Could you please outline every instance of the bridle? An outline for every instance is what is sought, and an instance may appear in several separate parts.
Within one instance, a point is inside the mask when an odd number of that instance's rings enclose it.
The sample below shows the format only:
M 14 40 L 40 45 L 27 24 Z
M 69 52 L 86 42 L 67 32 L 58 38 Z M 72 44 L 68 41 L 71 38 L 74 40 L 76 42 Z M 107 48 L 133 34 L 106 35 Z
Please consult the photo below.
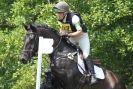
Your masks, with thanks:
M 59 41 L 55 48 L 54 47 L 54 51 L 58 48 L 61 42 L 63 37 L 60 37 Z
M 23 55 L 25 52 L 29 52 L 30 54 L 31 57 L 31 54 L 34 50 L 33 49 L 29 50 L 25 50 L 25 48 L 22 52 Z M 34 34 L 35 36 L 35 41 L 37 38 L 38 34 L 33 32 L 28 32 L 26 35 Z
M 26 35 L 34 34 L 35 35 L 35 39 L 37 39 L 39 37 L 39 33 L 32 32 L 28 32 Z M 55 46 L 53 51 L 55 51 L 59 46 L 61 42 L 63 37 L 60 37 L 57 45 Z M 30 57 L 31 55 L 31 53 L 35 50 L 32 49 L 30 50 L 23 50 L 22 53 L 26 52 L 30 52 Z M 49 37 L 53 36 L 49 33 L 47 33 L 51 36 Z

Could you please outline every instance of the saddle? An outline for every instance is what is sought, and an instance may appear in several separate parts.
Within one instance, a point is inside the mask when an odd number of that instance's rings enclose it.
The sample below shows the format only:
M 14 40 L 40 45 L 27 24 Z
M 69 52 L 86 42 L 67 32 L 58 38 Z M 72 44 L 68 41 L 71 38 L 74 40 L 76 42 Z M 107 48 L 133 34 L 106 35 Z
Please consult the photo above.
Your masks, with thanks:
M 76 50 L 77 50 L 77 51 L 70 54 L 68 54 L 69 59 L 72 59 L 78 52 L 83 59 L 83 53 L 81 49 L 82 48 L 80 48 L 71 42 L 70 41 L 67 37 L 63 37 L 63 40 L 72 47 Z M 100 66 L 101 64 L 101 60 L 99 59 L 94 59 L 92 60 L 95 65 Z

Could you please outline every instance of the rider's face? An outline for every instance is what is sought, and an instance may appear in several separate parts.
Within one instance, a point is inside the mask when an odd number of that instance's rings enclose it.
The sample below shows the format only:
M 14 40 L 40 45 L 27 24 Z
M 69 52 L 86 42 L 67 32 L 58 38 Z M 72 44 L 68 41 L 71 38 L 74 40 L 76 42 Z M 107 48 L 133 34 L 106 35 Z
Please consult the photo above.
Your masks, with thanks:
M 63 19 L 65 15 L 65 13 L 63 12 L 60 12 L 56 13 L 56 15 L 58 20 L 63 20 Z

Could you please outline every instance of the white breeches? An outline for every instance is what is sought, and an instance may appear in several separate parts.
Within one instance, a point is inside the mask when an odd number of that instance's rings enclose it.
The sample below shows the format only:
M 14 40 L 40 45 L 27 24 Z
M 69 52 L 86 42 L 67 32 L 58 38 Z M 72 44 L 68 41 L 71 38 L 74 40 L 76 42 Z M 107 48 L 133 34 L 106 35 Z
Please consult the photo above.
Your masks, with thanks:
M 88 33 L 82 33 L 84 34 L 79 37 L 71 37 L 69 38 L 70 42 L 72 42 L 74 44 L 79 46 L 83 52 L 84 59 L 85 58 L 87 58 L 90 54 L 90 43 Z

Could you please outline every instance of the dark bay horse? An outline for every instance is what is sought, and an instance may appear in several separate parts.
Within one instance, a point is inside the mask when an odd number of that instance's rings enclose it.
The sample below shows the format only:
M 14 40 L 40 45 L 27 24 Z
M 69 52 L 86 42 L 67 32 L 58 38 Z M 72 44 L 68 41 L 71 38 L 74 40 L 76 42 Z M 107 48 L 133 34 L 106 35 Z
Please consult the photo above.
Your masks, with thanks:
M 125 85 L 120 81 L 120 80 L 112 71 L 108 70 L 104 70 L 105 78 L 106 79 L 98 79 L 98 81 L 97 83 L 93 85 L 89 85 L 89 82 L 87 82 L 81 83 L 80 80 L 81 80 L 83 76 L 79 71 L 77 65 L 78 64 L 74 61 L 69 59 L 67 55 L 69 53 L 75 52 L 77 49 L 71 45 L 66 42 L 63 38 L 59 36 L 58 32 L 51 28 L 46 25 L 41 25 L 31 24 L 29 25 L 25 25 L 25 29 L 27 30 L 27 33 L 25 37 L 23 48 L 21 56 L 21 59 L 20 59 L 22 63 L 26 63 L 30 61 L 30 60 L 35 54 L 38 50 L 38 44 L 39 36 L 43 36 L 45 38 L 51 38 L 54 40 L 54 44 L 53 45 L 54 51 L 50 54 L 49 55 L 50 60 L 51 64 L 52 78 L 53 76 L 52 80 L 56 82 L 53 83 L 53 88 L 51 89 L 126 89 Z M 75 56 L 74 58 L 76 58 Z

